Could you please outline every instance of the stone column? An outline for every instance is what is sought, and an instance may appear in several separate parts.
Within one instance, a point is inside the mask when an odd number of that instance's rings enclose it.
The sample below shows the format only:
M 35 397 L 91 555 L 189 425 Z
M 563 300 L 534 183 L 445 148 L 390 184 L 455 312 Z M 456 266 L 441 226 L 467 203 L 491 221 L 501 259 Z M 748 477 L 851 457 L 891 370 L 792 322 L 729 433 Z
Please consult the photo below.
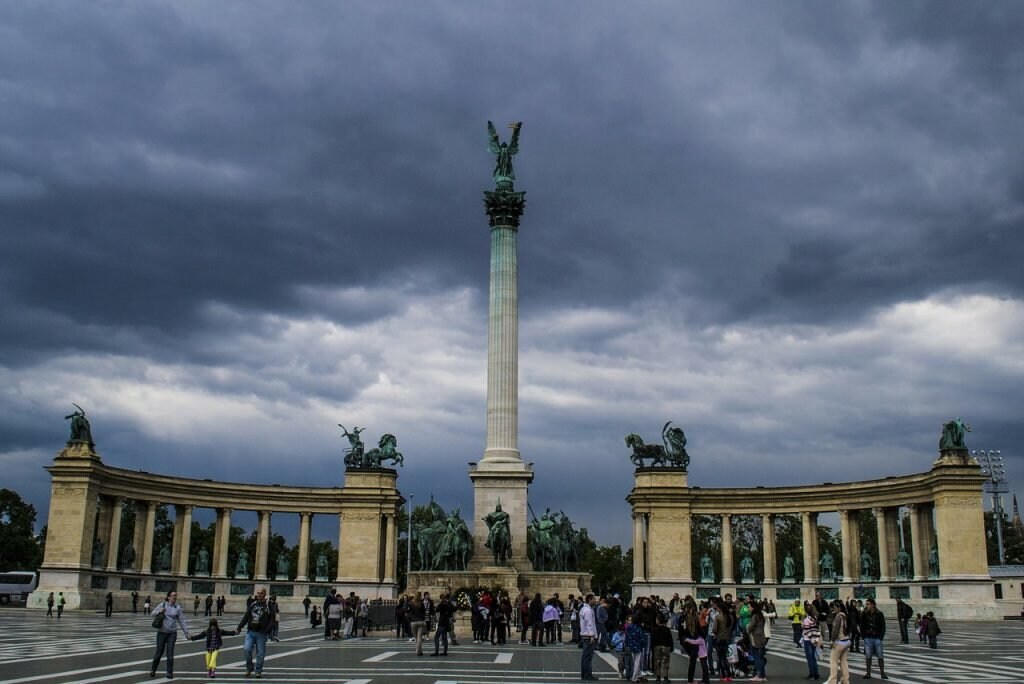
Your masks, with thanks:
M 842 571 L 844 583 L 854 583 L 859 576 L 858 567 L 859 552 L 857 550 L 859 538 L 859 528 L 857 516 L 857 512 L 846 509 L 839 511 L 841 530 L 842 552 Z
M 896 566 L 899 549 L 899 524 L 898 520 L 900 509 L 897 505 L 896 507 L 889 507 L 885 509 L 885 519 L 887 552 L 889 563 L 884 576 L 889 578 L 889 581 L 896 581 L 898 575 Z
M 299 543 L 297 576 L 295 582 L 301 582 L 308 581 L 308 573 L 310 541 L 311 521 L 312 513 L 308 512 L 300 512 L 300 519 Z
M 924 581 L 927 577 L 927 557 L 928 553 L 926 541 L 922 537 L 920 519 L 922 511 L 926 507 L 920 504 L 909 504 L 911 531 L 911 554 L 913 566 L 913 581 Z
M 257 566 L 254 575 L 254 579 L 258 581 L 266 581 L 268 578 L 267 572 L 271 513 L 270 511 L 259 511 L 258 530 L 256 552 L 256 562 Z
M 642 528 L 643 524 L 643 513 L 634 513 L 633 518 L 633 548 L 634 570 L 633 584 L 646 582 L 645 572 L 643 532 Z
M 144 510 L 143 545 L 141 553 L 137 553 L 137 559 L 141 559 L 140 571 L 144 574 L 152 574 L 153 549 L 155 526 L 155 522 L 158 502 L 148 501 L 143 504 Z M 136 523 L 138 526 L 138 519 Z
M 338 544 L 337 567 L 337 577 L 335 578 L 335 582 L 341 582 L 342 580 L 343 556 L 345 549 L 343 542 L 344 526 L 344 513 L 339 513 L 338 517 L 339 525 Z
M 109 544 L 107 550 L 107 554 L 106 571 L 113 572 L 118 569 L 118 550 L 120 543 L 120 538 L 123 498 L 119 497 L 112 497 L 112 504 L 113 512 L 110 523 Z
M 804 562 L 804 583 L 816 583 L 818 580 L 818 570 L 816 548 L 817 550 L 817 513 L 801 512 L 802 526 L 803 560 Z
M 384 583 L 394 583 L 397 572 L 397 541 L 396 518 L 393 514 L 386 516 L 386 543 L 384 563 Z
M 934 505 L 925 504 L 921 506 L 919 523 L 921 536 L 924 543 L 924 556 L 925 562 L 922 571 L 926 578 L 931 576 L 928 564 L 928 557 L 933 546 L 941 548 L 942 544 L 936 539 L 936 531 L 933 520 Z M 939 575 L 944 576 L 948 573 L 942 566 L 941 549 L 940 551 Z M 987 555 L 979 559 L 973 559 L 976 565 L 979 560 L 983 562 L 987 571 Z M 950 548 L 955 547 L 957 541 L 953 539 L 949 543 Z M 963 554 L 962 550 L 957 548 L 958 553 Z M 982 541 L 984 541 L 984 532 L 982 532 Z M 946 557 L 952 557 L 951 553 Z
M 733 558 L 733 551 L 731 521 L 731 515 L 727 514 L 721 516 L 722 540 L 721 560 L 722 564 L 722 584 L 735 584 Z
M 105 568 L 110 539 L 111 521 L 114 511 L 111 497 L 101 494 L 99 504 L 99 512 L 95 530 L 95 538 L 98 543 L 102 545 L 103 555 L 99 563 L 92 563 L 96 567 Z
M 191 537 L 193 506 L 187 505 L 182 506 L 176 506 L 176 523 L 178 519 L 182 519 L 181 531 L 177 541 L 180 545 L 177 552 L 175 562 L 176 564 L 175 571 L 178 575 L 185 576 L 189 576 L 189 568 Z
M 873 509 L 876 519 L 878 535 L 878 557 L 877 561 L 878 569 L 878 581 L 882 582 L 886 581 L 890 581 L 890 573 L 889 569 L 892 561 L 889 551 L 888 527 L 886 523 L 887 515 L 887 509 L 879 507 Z
M 215 534 L 214 553 L 213 553 L 215 564 L 213 577 L 217 578 L 226 578 L 228 575 L 228 552 L 230 533 L 232 509 L 226 508 L 218 509 L 218 515 Z
M 762 514 L 762 523 L 763 549 L 764 576 L 763 579 L 763 584 L 773 584 L 777 582 L 777 567 L 774 516 L 770 514 Z
M 174 574 L 178 572 L 182 531 L 184 527 L 184 523 L 182 509 L 181 505 L 175 505 L 175 519 L 173 527 L 169 573 Z
M 495 191 L 485 193 L 485 203 L 490 221 L 491 229 L 488 353 L 487 438 L 483 461 L 522 462 L 517 443 L 518 417 L 518 291 L 517 238 L 519 223 L 525 204 L 523 192 Z

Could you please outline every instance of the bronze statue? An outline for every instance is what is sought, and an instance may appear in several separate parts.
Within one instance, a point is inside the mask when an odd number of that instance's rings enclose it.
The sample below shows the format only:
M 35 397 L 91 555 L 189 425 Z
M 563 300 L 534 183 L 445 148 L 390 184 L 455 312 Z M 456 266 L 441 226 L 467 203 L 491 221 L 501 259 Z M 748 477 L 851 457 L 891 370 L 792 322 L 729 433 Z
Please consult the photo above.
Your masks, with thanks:
M 500 142 L 494 124 L 488 120 L 489 146 L 489 151 L 496 156 L 496 161 L 493 175 L 497 190 L 513 190 L 515 177 L 512 161 L 512 157 L 519 152 L 518 143 L 522 122 L 514 122 L 509 124 L 509 128 L 512 129 L 512 135 L 509 143 Z
M 403 455 L 397 449 L 397 440 L 395 436 L 389 433 L 385 433 L 380 439 L 378 443 L 378 447 L 366 452 L 364 460 L 366 467 L 377 468 L 381 467 L 383 461 L 390 460 L 396 465 L 403 466 L 404 462 Z
M 634 450 L 630 458 L 636 467 L 644 467 L 644 459 L 651 459 L 651 467 L 662 466 L 686 469 L 690 459 L 685 447 L 687 442 L 685 434 L 681 428 L 671 427 L 673 421 L 668 421 L 663 428 L 662 437 L 664 446 L 644 443 L 643 439 L 635 433 L 628 434 L 625 439 L 626 445 Z
M 69 442 L 79 442 L 94 446 L 93 439 L 91 433 L 91 427 L 83 409 L 78 405 L 73 403 L 77 410 L 64 418 L 70 421 L 70 437 Z
M 965 441 L 965 434 L 971 431 L 970 426 L 965 423 L 958 417 L 943 425 L 939 448 L 940 450 L 953 449 L 957 449 L 961 450 L 966 449 Z
M 701 579 L 701 583 L 714 583 L 715 579 L 712 559 L 705 553 L 700 559 Z
M 344 462 L 346 467 L 358 467 L 362 466 L 364 459 L 364 444 L 359 435 L 367 428 L 355 427 L 351 433 L 341 424 L 337 425 L 343 429 L 343 436 L 348 439 L 350 446 L 345 452 Z
M 509 514 L 503 511 L 499 499 L 495 510 L 483 518 L 489 529 L 488 537 L 485 546 L 491 550 L 494 558 L 494 565 L 503 565 L 511 555 L 511 545 L 510 518 Z
M 209 553 L 205 547 L 200 549 L 197 555 L 197 558 L 195 570 L 196 574 L 209 574 Z

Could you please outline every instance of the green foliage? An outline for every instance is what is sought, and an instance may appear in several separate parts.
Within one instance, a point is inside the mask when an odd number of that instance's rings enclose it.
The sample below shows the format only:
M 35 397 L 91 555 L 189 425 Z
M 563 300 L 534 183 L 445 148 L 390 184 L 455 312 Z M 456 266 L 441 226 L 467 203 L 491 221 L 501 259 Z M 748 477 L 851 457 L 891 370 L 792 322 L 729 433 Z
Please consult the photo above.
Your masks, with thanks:
M 721 570 L 721 529 L 718 516 L 694 515 L 691 519 L 691 576 L 695 578 L 701 578 L 700 559 L 706 555 L 712 560 L 716 579 L 720 579 L 722 575 Z
M 784 576 L 783 561 L 787 555 L 793 558 L 795 566 L 795 577 L 802 580 L 804 576 L 803 560 L 802 521 L 798 515 L 776 515 L 775 520 L 776 548 L 777 567 L 775 578 L 781 580 Z
M 1013 526 L 1010 519 L 1004 512 L 1002 523 L 1003 544 L 1006 564 L 1016 565 L 1024 564 L 1024 535 L 1022 530 Z M 993 512 L 984 513 L 987 560 L 989 565 L 999 565 L 998 548 L 998 532 L 996 526 L 996 518 Z
M 336 548 L 331 541 L 320 541 L 312 540 L 310 544 L 309 561 L 310 566 L 307 572 L 307 576 L 314 577 L 316 566 L 316 560 L 321 553 L 325 554 L 328 562 L 329 573 L 328 578 L 332 580 L 337 577 L 337 560 L 338 556 Z
M 873 512 L 869 509 L 864 509 L 857 512 L 860 530 L 859 537 L 861 553 L 867 551 L 874 560 L 876 568 L 878 561 L 878 531 L 877 518 Z M 859 573 L 860 564 L 859 559 L 855 565 Z
M 34 526 L 36 519 L 35 507 L 23 501 L 15 491 L 6 489 L 0 489 L 0 571 L 19 570 L 37 570 L 42 562 L 42 548 L 35 536 Z
M 598 546 L 592 542 L 582 553 L 580 565 L 581 571 L 592 573 L 591 587 L 593 592 L 598 594 L 619 593 L 624 596 L 629 595 L 633 574 L 633 552 L 631 548 L 624 554 L 620 546 Z
M 155 573 L 157 569 L 158 555 L 160 550 L 165 547 L 173 553 L 174 522 L 170 519 L 168 506 L 165 504 L 157 504 L 154 528 L 152 562 L 152 569 Z M 172 556 L 172 569 L 174 561 Z
M 135 501 L 127 498 L 123 500 L 121 510 L 121 523 L 117 558 L 120 560 L 123 556 L 125 550 L 129 545 L 133 543 L 136 520 L 136 508 Z M 140 549 L 135 549 L 137 558 L 141 558 Z
M 216 536 L 216 522 L 211 522 L 206 528 L 202 528 L 198 522 L 193 520 L 191 527 L 189 556 L 190 572 L 195 572 L 196 560 L 200 550 L 205 548 L 210 556 L 210 572 L 212 573 L 216 562 L 213 555 L 214 547 Z

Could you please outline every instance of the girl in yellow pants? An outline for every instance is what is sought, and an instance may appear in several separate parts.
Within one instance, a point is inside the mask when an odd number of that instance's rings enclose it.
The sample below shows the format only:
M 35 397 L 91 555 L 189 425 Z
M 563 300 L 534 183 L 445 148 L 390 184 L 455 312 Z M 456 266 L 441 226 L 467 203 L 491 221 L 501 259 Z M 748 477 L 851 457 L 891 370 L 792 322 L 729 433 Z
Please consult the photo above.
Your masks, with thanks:
M 222 637 L 236 635 L 237 631 L 223 630 L 219 627 L 216 619 L 211 619 L 208 628 L 200 633 L 191 637 L 191 640 L 197 640 L 205 638 L 206 642 L 206 664 L 209 678 L 214 678 L 217 664 L 217 658 L 219 651 L 223 644 Z

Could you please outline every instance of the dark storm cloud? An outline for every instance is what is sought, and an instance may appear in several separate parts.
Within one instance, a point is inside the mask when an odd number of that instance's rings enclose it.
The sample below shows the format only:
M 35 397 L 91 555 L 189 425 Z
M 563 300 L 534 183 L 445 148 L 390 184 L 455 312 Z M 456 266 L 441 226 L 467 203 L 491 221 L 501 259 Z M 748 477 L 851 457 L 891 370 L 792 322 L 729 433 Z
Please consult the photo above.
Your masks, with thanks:
M 300 475 L 317 481 L 338 459 L 337 413 L 399 433 L 413 457 L 405 474 L 428 489 L 451 490 L 445 471 L 478 457 L 482 438 L 488 239 L 481 192 L 491 181 L 484 122 L 525 121 L 516 169 L 528 202 L 519 237 L 524 454 L 538 463 L 537 496 L 557 500 L 585 452 L 610 478 L 628 478 L 622 435 L 678 419 L 716 469 L 697 459 L 694 474 L 710 485 L 746 468 L 749 482 L 798 476 L 742 458 L 771 444 L 810 460 L 866 441 L 884 455 L 863 465 L 885 467 L 895 450 L 907 472 L 927 467 L 935 423 L 967 409 L 988 419 L 987 438 L 1012 443 L 1024 437 L 1004 406 L 1018 404 L 1014 372 L 997 360 L 1013 356 L 1024 252 L 1023 11 L 1012 3 L 540 3 L 56 3 L 0 5 L 0 298 L 3 437 L 43 465 L 64 432 L 52 426 L 69 395 L 90 403 L 112 462 L 161 471 L 166 453 L 196 476 L 232 478 L 239 458 L 268 469 L 296 443 L 314 464 Z M 923 326 L 934 313 L 964 324 L 985 323 L 1002 345 L 984 357 L 939 327 L 916 335 L 901 320 Z M 799 476 L 815 478 L 830 465 L 824 456 Z M 844 460 L 834 478 L 860 474 Z

